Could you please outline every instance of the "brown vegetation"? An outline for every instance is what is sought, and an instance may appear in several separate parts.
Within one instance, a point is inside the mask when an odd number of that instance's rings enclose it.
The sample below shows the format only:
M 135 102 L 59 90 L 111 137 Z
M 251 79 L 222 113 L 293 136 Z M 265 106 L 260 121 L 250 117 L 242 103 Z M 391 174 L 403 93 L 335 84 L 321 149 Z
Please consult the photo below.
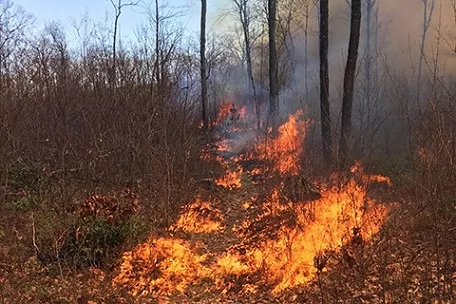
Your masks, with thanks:
M 425 18 L 417 58 L 409 58 L 419 66 L 400 70 L 380 55 L 380 0 L 367 2 L 367 8 L 355 1 L 356 36 L 367 37 L 367 46 L 352 44 L 351 56 L 359 49 L 359 58 L 348 65 L 349 87 L 340 87 L 344 75 L 328 77 L 334 57 L 331 50 L 335 43 L 326 32 L 334 20 L 326 18 L 332 7 L 321 6 L 321 85 L 315 90 L 310 89 L 309 57 L 313 55 L 317 67 L 319 54 L 308 45 L 318 42 L 317 3 L 310 0 L 233 1 L 242 30 L 240 41 L 227 47 L 225 41 L 237 41 L 232 37 L 206 36 L 206 1 L 202 2 L 200 49 L 185 44 L 182 35 L 171 27 L 174 15 L 155 0 L 147 7 L 150 20 L 137 42 L 127 47 L 117 37 L 121 10 L 140 3 L 111 2 L 116 12 L 113 33 L 84 20 L 76 28 L 78 39 L 71 41 L 60 23 L 52 23 L 32 34 L 33 17 L 7 0 L 0 7 L 0 303 L 435 303 L 456 302 L 456 95 L 453 66 L 443 69 L 444 42 L 451 46 L 451 36 L 445 36 L 443 19 L 433 28 L 431 15 L 438 10 L 433 0 L 422 1 Z M 347 140 L 337 147 L 334 138 L 341 135 L 342 96 L 348 93 L 351 101 L 342 118 L 350 117 Z M 330 172 L 328 164 L 336 154 L 342 152 L 345 170 Z M 305 78 L 299 78 L 299 52 L 305 53 Z M 433 52 L 426 52 L 432 31 L 436 31 Z M 369 16 L 365 29 L 359 19 L 360 8 Z

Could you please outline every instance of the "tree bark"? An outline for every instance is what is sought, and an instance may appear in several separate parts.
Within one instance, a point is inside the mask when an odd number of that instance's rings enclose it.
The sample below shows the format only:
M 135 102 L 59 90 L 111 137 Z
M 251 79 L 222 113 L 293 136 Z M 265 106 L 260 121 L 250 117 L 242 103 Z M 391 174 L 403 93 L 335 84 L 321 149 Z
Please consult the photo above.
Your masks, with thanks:
M 276 18 L 277 0 L 268 0 L 268 16 L 269 38 L 269 82 L 270 90 L 269 95 L 270 99 L 269 106 L 269 117 L 268 121 L 270 126 L 272 127 L 273 133 L 275 133 L 277 129 L 278 103 L 278 62 L 276 46 Z
M 203 129 L 208 130 L 207 104 L 207 97 L 208 99 L 207 88 L 206 53 L 206 24 L 207 4 L 207 0 L 201 0 L 201 22 L 200 45 L 200 58 L 201 80 L 201 97 L 202 113 L 202 117 Z
M 121 13 L 122 6 L 121 4 L 121 0 L 119 0 L 117 6 L 115 6 L 113 2 L 111 3 L 114 5 L 115 13 L 115 17 L 113 34 L 112 55 L 113 57 L 112 62 L 112 66 L 110 76 L 110 84 L 114 86 L 115 88 L 116 84 L 116 72 L 117 66 L 116 68 L 117 52 L 117 37 L 118 23 Z
M 367 0 L 366 15 L 366 62 L 365 66 L 366 80 L 366 98 L 368 111 L 370 112 L 371 92 L 371 74 L 372 54 L 371 45 L 372 23 L 372 19 L 373 9 L 375 4 L 375 0 Z M 370 123 L 369 118 L 366 123 Z
M 245 50 L 247 68 L 247 72 L 250 84 L 249 91 L 252 90 L 254 101 L 254 107 L 256 115 L 257 123 L 257 130 L 261 129 L 260 128 L 260 113 L 259 104 L 258 100 L 256 87 L 253 74 L 252 59 L 252 52 L 250 32 L 251 30 L 250 24 L 251 20 L 250 11 L 248 5 L 248 0 L 233 0 L 236 7 L 238 11 L 240 20 L 242 27 L 244 36 Z
M 309 87 L 308 80 L 309 76 L 308 69 L 309 65 L 308 46 L 309 29 L 310 13 L 310 5 L 309 0 L 305 1 L 305 18 L 304 37 L 305 55 L 304 53 L 305 59 L 305 100 L 307 104 L 309 101 Z
M 428 30 L 430 26 L 435 5 L 435 0 L 430 0 L 430 7 L 428 13 L 428 0 L 421 0 L 423 5 L 423 24 L 421 41 L 420 50 L 420 54 L 418 66 L 417 87 L 417 102 L 420 109 L 420 105 L 422 97 L 422 71 L 423 63 L 425 55 L 425 49 L 427 37 Z
M 156 55 L 154 66 L 154 70 L 156 78 L 156 82 L 159 91 L 161 88 L 161 84 L 160 69 L 159 65 L 161 60 L 160 41 L 160 24 L 159 5 L 159 1 L 155 0 L 155 53 L 155 57 Z
M 332 162 L 332 152 L 331 147 L 332 143 L 331 132 L 331 124 L 329 100 L 329 77 L 328 56 L 329 34 L 329 0 L 320 0 L 320 24 L 319 41 L 320 63 L 320 99 L 322 144 L 324 160 L 327 166 L 330 166 Z
M 341 170 L 346 169 L 348 162 L 349 144 L 352 128 L 352 124 L 351 120 L 352 114 L 353 99 L 355 76 L 360 36 L 361 18 L 361 0 L 352 0 L 351 9 L 351 20 L 349 44 L 346 68 L 345 67 L 342 109 L 342 120 L 340 144 L 339 157 L 339 165 Z

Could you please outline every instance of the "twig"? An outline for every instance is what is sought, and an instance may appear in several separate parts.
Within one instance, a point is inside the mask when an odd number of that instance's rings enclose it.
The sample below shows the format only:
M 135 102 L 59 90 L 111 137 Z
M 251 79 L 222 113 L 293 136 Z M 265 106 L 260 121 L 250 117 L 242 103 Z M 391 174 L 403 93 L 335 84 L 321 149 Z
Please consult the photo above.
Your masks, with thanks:
M 39 252 L 40 252 L 39 248 L 36 243 L 36 234 L 34 218 L 34 214 L 32 211 L 31 215 L 32 223 L 32 240 L 34 248 L 35 256 L 36 257 L 37 257 Z

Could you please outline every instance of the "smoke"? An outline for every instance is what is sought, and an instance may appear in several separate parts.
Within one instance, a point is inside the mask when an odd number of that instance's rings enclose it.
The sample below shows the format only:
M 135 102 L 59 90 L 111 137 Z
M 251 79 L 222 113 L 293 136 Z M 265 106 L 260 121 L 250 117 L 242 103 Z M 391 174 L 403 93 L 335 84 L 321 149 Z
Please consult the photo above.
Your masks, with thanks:
M 398 70 L 412 72 L 419 58 L 421 38 L 423 29 L 423 2 L 419 0 L 376 0 L 376 6 L 378 10 L 378 24 L 373 15 L 372 26 L 373 32 L 377 27 L 377 41 L 372 43 L 372 47 L 378 46 L 377 60 L 387 59 L 391 66 Z M 308 41 L 307 75 L 305 65 L 305 50 L 304 46 L 305 34 L 303 28 L 305 14 L 302 7 L 305 0 L 287 0 L 296 4 L 293 8 L 293 40 L 295 69 L 293 82 L 282 91 L 292 90 L 295 94 L 302 95 L 304 88 L 303 81 L 307 76 L 309 86 L 315 89 L 318 79 L 319 62 L 318 57 L 318 7 L 314 6 L 311 14 Z M 330 41 L 329 50 L 330 76 L 334 95 L 340 86 L 347 53 L 350 22 L 350 4 L 345 0 L 335 0 L 330 2 Z M 428 12 L 432 1 L 435 7 L 428 33 L 425 53 L 430 60 L 436 53 L 437 39 L 440 35 L 440 64 L 446 66 L 451 63 L 454 67 L 454 49 L 456 27 L 451 0 L 446 0 L 428 0 Z M 220 32 L 233 31 L 236 20 L 231 17 L 220 18 L 213 29 Z M 359 51 L 361 63 L 365 56 L 366 26 L 366 11 L 364 7 L 363 12 L 361 45 Z M 225 15 L 228 8 L 227 2 L 222 0 L 216 1 L 223 9 Z M 289 91 L 281 94 L 290 95 Z

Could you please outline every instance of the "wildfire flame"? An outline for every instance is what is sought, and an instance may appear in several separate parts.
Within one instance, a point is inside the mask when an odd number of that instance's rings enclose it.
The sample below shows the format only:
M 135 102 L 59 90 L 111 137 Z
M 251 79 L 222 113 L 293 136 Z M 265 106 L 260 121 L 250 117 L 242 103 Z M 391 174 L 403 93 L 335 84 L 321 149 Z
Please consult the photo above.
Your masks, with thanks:
M 209 233 L 216 232 L 223 228 L 222 224 L 223 216 L 219 210 L 213 206 L 212 202 L 202 201 L 199 198 L 197 201 L 187 206 L 185 206 L 183 211 L 176 223 L 171 227 L 171 230 L 180 230 L 185 232 L 198 233 Z
M 288 174 L 293 175 L 297 174 L 299 171 L 299 158 L 302 152 L 306 131 L 309 125 L 309 122 L 300 120 L 302 114 L 302 110 L 298 110 L 295 114 L 289 116 L 289 120 L 279 127 L 277 138 L 267 139 L 256 147 L 256 153 L 258 154 L 258 158 L 263 160 L 272 161 L 275 169 L 282 175 Z
M 367 197 L 367 184 L 360 184 L 353 178 L 341 186 L 335 186 L 323 192 L 321 198 L 311 203 L 280 202 L 278 189 L 273 192 L 271 196 L 262 206 L 263 211 L 256 219 L 247 220 L 236 230 L 241 241 L 238 245 L 245 249 L 241 252 L 229 249 L 224 253 L 201 252 L 202 244 L 192 247 L 190 243 L 177 238 L 164 238 L 152 239 L 133 250 L 124 254 L 120 272 L 113 282 L 115 286 L 127 287 L 131 294 L 136 295 L 145 292 L 156 294 L 169 294 L 173 292 L 183 292 L 189 285 L 197 284 L 205 279 L 213 281 L 213 288 L 227 293 L 233 283 L 228 278 L 260 272 L 263 274 L 256 284 L 274 285 L 273 292 L 277 293 L 308 282 L 313 279 L 318 270 L 314 263 L 321 253 L 339 250 L 354 238 L 353 229 L 358 229 L 363 242 L 367 242 L 380 228 L 388 210 Z M 213 207 L 208 202 L 200 202 L 187 208 L 173 227 L 192 233 L 208 232 L 217 233 L 221 227 L 220 221 L 214 221 L 209 218 L 203 218 L 194 210 L 203 207 L 213 211 Z M 266 219 L 275 216 L 279 217 L 294 214 L 295 218 L 291 221 L 278 221 L 275 228 Z M 256 290 L 256 285 L 247 284 L 242 287 L 243 292 L 252 292 Z M 251 232 L 261 236 L 251 243 Z M 263 227 L 256 228 L 262 221 L 266 223 Z
M 293 201 L 287 197 L 285 184 L 286 177 L 299 175 L 300 169 L 299 161 L 309 121 L 302 120 L 302 111 L 297 111 L 279 128 L 277 137 L 257 145 L 247 157 L 268 161 L 284 180 L 266 195 L 251 194 L 251 200 L 239 200 L 235 215 L 236 219 L 242 212 L 245 216 L 235 224 L 211 202 L 199 199 L 183 208 L 175 224 L 170 227 L 168 237 L 152 237 L 132 250 L 124 253 L 118 275 L 111 281 L 115 287 L 126 290 L 134 296 L 151 295 L 157 296 L 183 293 L 196 286 L 204 286 L 205 291 L 216 291 L 223 295 L 230 292 L 245 293 L 254 293 L 267 287 L 275 294 L 314 280 L 316 274 L 326 269 L 327 263 L 333 253 L 344 250 L 353 244 L 367 244 L 380 229 L 389 209 L 368 196 L 368 188 L 374 183 L 384 183 L 391 186 L 389 178 L 365 173 L 360 163 L 356 163 L 351 169 L 350 177 L 334 174 L 327 185 L 320 185 L 321 192 L 312 201 L 303 195 Z M 218 160 L 225 169 L 225 174 L 214 181 L 217 185 L 232 189 L 245 187 L 241 181 L 243 169 L 237 162 L 238 158 L 227 160 L 212 152 L 212 158 Z M 229 151 L 229 144 L 225 142 L 218 145 L 219 151 Z M 223 105 L 220 113 L 231 110 L 231 104 Z M 181 235 L 178 231 L 185 232 L 188 240 L 174 235 Z M 210 153 L 204 150 L 204 157 L 211 158 Z M 255 173 L 262 174 L 262 170 L 255 168 Z
M 235 170 L 227 169 L 225 174 L 221 177 L 217 179 L 215 181 L 217 185 L 231 190 L 234 189 L 238 189 L 242 187 L 242 183 L 241 179 L 243 171 L 243 169 L 242 168 L 238 166 Z
M 374 234 L 378 232 L 387 213 L 387 208 L 377 205 L 374 200 L 367 198 L 366 191 L 367 185 L 361 185 L 352 179 L 343 186 L 336 186 L 322 193 L 322 197 L 318 200 L 311 203 L 302 203 L 294 204 L 290 202 L 283 203 L 279 202 L 278 191 L 274 191 L 269 201 L 265 204 L 264 213 L 252 222 L 244 222 L 240 235 L 246 239 L 250 236 L 248 231 L 264 218 L 289 211 L 296 216 L 292 225 L 281 225 L 272 239 L 262 240 L 248 251 L 248 268 L 266 271 L 269 282 L 276 283 L 273 291 L 277 292 L 309 282 L 318 271 L 314 265 L 315 259 L 321 252 L 338 250 L 350 241 L 353 236 L 353 228 L 359 229 L 363 240 L 368 241 Z M 255 231 L 257 234 L 262 231 Z
M 207 270 L 202 264 L 206 259 L 206 255 L 200 255 L 194 252 L 198 249 L 198 244 L 192 246 L 190 243 L 180 239 L 172 238 L 160 238 L 156 239 L 152 239 L 136 247 L 135 250 L 124 253 L 122 259 L 122 263 L 119 275 L 114 278 L 113 282 L 113 286 L 126 288 L 134 296 L 153 294 L 159 295 L 164 294 L 169 294 L 173 292 L 184 292 L 187 287 L 191 282 L 196 283 L 200 277 L 204 277 Z

